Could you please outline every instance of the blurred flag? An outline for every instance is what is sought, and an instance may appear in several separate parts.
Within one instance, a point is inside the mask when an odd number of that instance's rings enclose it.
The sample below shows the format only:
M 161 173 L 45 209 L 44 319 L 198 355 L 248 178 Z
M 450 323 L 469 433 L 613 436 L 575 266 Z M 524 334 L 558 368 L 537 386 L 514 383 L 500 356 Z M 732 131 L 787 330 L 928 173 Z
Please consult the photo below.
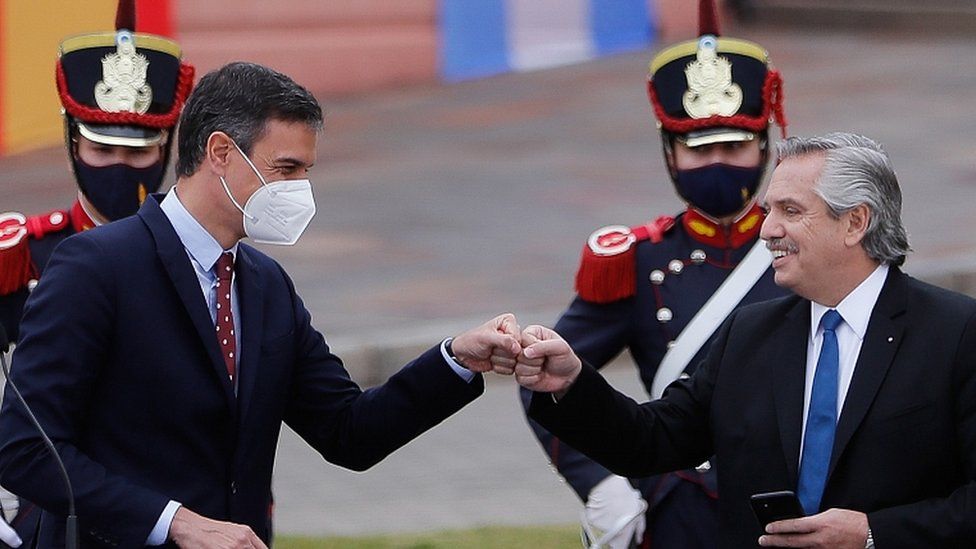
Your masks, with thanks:
M 450 82 L 492 75 L 504 72 L 539 69 L 583 61 L 599 56 L 646 47 L 654 39 L 652 15 L 649 0 L 439 0 L 440 66 L 442 79 Z

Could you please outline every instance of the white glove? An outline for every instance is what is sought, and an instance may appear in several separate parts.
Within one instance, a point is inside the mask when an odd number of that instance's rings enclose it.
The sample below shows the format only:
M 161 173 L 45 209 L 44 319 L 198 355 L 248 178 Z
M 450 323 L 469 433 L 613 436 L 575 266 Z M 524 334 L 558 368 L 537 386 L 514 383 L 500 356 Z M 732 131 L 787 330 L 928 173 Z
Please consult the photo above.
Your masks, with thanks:
M 18 497 L 1 486 L 0 487 L 0 511 L 2 511 L 2 516 L 0 516 L 0 520 L 9 522 L 15 518 L 19 510 L 19 501 Z
M 0 539 L 9 546 L 14 548 L 22 546 L 22 540 L 14 529 L 4 521 L 0 519 Z
M 618 549 L 628 549 L 632 542 L 640 543 L 643 537 L 646 523 L 645 513 L 647 506 L 640 493 L 632 487 L 628 479 L 612 474 L 595 486 L 590 492 L 583 516 L 584 545 L 591 549 L 603 548 Z
M 22 544 L 22 540 L 16 532 L 6 521 L 11 520 L 16 516 L 19 508 L 19 502 L 16 496 L 0 486 L 0 510 L 2 510 L 2 516 L 0 516 L 0 541 L 2 541 L 11 547 L 18 547 Z

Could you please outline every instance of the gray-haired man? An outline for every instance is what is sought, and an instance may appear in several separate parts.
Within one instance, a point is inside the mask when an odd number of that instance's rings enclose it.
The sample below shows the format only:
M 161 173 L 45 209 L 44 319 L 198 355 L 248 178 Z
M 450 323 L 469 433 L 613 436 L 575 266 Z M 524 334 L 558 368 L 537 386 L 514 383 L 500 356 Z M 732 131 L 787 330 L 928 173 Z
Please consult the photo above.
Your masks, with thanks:
M 719 467 L 721 538 L 727 547 L 768 546 L 842 548 L 883 547 L 973 547 L 976 537 L 976 300 L 916 281 L 899 270 L 910 247 L 900 218 L 901 193 L 887 154 L 876 142 L 860 136 L 840 133 L 807 139 L 792 138 L 779 146 L 780 163 L 774 173 L 764 202 L 770 210 L 761 232 L 774 256 L 775 281 L 798 295 L 745 307 L 731 316 L 693 377 L 672 384 L 660 400 L 640 405 L 614 391 L 591 367 L 584 366 L 554 331 L 530 326 L 523 334 L 523 357 L 515 369 L 519 383 L 534 391 L 555 394 L 533 394 L 531 416 L 573 446 L 595 458 L 617 474 L 637 476 L 690 466 L 715 454 Z M 772 522 L 763 533 L 750 508 L 750 495 L 783 490 L 795 491 L 808 517 Z

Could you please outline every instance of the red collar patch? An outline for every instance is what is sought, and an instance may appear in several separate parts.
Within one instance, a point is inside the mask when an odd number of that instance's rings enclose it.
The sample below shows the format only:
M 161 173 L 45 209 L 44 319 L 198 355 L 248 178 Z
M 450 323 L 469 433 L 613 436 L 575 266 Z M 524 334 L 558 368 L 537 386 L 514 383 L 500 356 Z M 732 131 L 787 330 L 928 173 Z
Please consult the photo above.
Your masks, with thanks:
M 92 228 L 96 226 L 96 223 L 90 218 L 81 205 L 80 200 L 76 200 L 71 209 L 70 214 L 72 225 L 76 232 L 81 232 Z
M 682 219 L 682 224 L 689 235 L 695 240 L 704 244 L 723 249 L 731 248 L 736 249 L 753 240 L 760 230 L 765 217 L 759 206 L 755 204 L 727 228 L 706 217 L 693 208 L 688 208 Z

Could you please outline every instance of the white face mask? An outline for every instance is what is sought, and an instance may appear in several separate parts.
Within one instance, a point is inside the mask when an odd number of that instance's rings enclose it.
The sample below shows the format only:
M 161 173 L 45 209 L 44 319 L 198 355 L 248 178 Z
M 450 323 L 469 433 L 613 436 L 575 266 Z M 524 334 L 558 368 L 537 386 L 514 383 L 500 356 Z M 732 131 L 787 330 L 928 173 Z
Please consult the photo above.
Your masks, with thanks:
M 220 180 L 228 197 L 243 214 L 243 224 L 246 235 L 255 242 L 268 244 L 293 245 L 299 238 L 310 222 L 316 210 L 309 179 L 276 181 L 269 184 L 235 142 L 234 145 L 263 184 L 251 196 L 242 208 L 234 198 L 222 176 Z

